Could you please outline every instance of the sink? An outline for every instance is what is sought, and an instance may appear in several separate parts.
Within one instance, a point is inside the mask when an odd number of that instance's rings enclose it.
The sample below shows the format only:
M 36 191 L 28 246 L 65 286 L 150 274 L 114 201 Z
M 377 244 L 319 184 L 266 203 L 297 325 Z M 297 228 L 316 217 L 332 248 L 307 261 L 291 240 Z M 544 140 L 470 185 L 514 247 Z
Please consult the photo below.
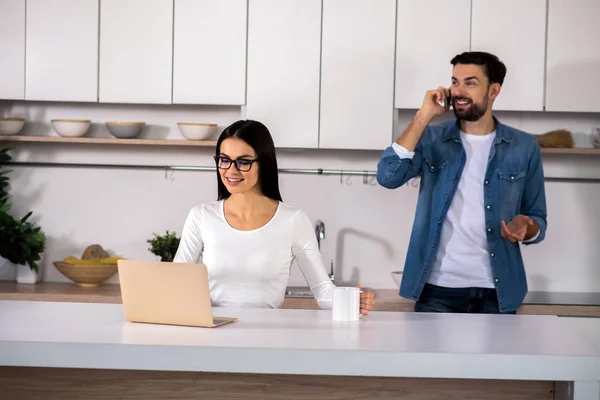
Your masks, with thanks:
M 314 296 L 309 287 L 293 287 L 291 286 L 286 288 L 285 297 L 294 298 L 314 298 Z

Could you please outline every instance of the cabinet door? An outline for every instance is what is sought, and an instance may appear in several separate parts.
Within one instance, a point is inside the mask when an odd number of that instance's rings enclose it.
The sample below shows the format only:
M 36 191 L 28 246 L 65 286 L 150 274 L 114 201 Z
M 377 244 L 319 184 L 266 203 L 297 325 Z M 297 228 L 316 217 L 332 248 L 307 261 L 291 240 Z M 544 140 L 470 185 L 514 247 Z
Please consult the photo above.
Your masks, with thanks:
M 173 103 L 186 104 L 206 104 L 241 105 L 245 103 L 247 0 L 175 0 L 174 39 Z
M 494 110 L 537 111 L 543 111 L 544 101 L 544 81 L 546 18 L 546 0 L 501 0 L 473 0 L 471 50 L 485 51 L 495 54 L 507 66 L 507 74 L 502 89 L 493 106 Z
M 100 61 L 99 96 L 100 102 L 115 103 L 135 103 L 146 104 L 151 103 L 170 104 L 172 99 L 172 56 L 173 20 L 173 0 L 101 0 L 100 33 Z
M 98 98 L 98 31 L 99 7 L 98 0 L 27 0 L 26 59 L 26 100 L 96 102 Z
M 546 111 L 591 112 L 600 112 L 600 43 L 600 1 L 594 0 L 549 0 L 549 8 L 547 50 Z
M 320 133 L 320 148 L 357 149 L 381 149 L 389 145 L 392 140 L 393 122 L 394 64 L 396 0 L 323 0 L 322 67 Z
M 258 120 L 266 125 L 272 134 L 277 147 L 296 148 L 318 148 L 319 93 L 321 14 L 321 0 L 249 0 L 248 52 L 248 76 L 246 118 Z
M 422 104 L 426 91 L 442 86 L 450 87 L 451 83 L 452 70 L 451 59 L 456 55 L 469 50 L 470 46 L 471 6 L 471 0 L 398 0 L 396 50 L 395 91 L 395 107 L 405 109 L 419 109 Z
M 23 100 L 25 87 L 25 0 L 0 0 L 0 99 Z

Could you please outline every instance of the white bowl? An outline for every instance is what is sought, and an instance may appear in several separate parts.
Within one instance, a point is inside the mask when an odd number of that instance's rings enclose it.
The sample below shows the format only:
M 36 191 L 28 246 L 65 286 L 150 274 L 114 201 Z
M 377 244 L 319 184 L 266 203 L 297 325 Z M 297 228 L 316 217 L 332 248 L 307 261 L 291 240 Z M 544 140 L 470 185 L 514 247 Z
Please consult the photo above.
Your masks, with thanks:
M 403 272 L 403 271 L 392 271 L 391 274 L 393 278 L 394 281 L 399 288 L 401 283 Z
M 0 118 L 0 134 L 5 136 L 14 135 L 18 134 L 22 129 L 24 125 L 25 120 L 21 118 Z
M 145 122 L 106 122 L 106 125 L 109 131 L 114 137 L 118 138 L 127 139 L 134 138 L 138 137 L 141 133 L 145 125 Z
M 193 123 L 181 122 L 177 124 L 180 131 L 185 138 L 189 140 L 207 140 L 216 132 L 217 128 L 217 124 L 205 123 Z
M 63 137 L 80 137 L 85 135 L 89 129 L 91 122 L 90 120 L 59 119 L 52 119 L 51 122 L 53 127 L 57 134 Z

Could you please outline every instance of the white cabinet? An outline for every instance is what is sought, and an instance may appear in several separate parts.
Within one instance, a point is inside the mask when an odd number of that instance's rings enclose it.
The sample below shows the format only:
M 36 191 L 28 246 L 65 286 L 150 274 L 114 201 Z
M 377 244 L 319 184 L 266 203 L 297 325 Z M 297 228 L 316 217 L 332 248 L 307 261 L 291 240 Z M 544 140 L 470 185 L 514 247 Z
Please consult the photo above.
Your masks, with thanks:
M 470 43 L 471 11 L 471 0 L 398 0 L 397 20 L 395 94 L 395 107 L 405 109 L 419 109 L 422 104 L 426 91 L 442 86 L 450 87 L 451 83 L 452 70 L 451 59 L 456 55 L 469 50 Z
M 533 111 L 543 111 L 544 103 L 544 80 L 546 25 L 546 0 L 473 0 L 472 12 L 471 43 L 471 51 L 485 51 L 495 54 L 507 66 L 507 75 L 500 94 L 495 101 L 493 106 L 494 110 Z
M 98 0 L 27 0 L 26 49 L 26 100 L 49 101 L 67 101 L 96 102 L 98 98 L 98 19 L 99 7 Z
M 549 0 L 548 33 L 547 46 L 546 111 L 591 112 L 600 112 L 600 0 Z
M 274 138 L 276 147 L 299 148 L 318 148 L 320 53 L 321 17 L 321 0 L 249 0 L 247 95 L 246 118 L 260 121 L 267 126 Z
M 24 100 L 25 75 L 25 0 L 0 0 L 0 99 Z
M 391 143 L 393 127 L 394 63 L 396 0 L 323 0 L 322 65 L 321 85 L 320 148 L 357 149 L 383 149 Z
M 245 103 L 246 75 L 246 38 L 247 16 L 247 0 L 175 0 L 173 82 L 173 103 L 186 104 L 206 104 L 241 105 Z
M 136 103 L 145 104 L 149 103 L 170 104 L 172 99 L 172 80 L 173 0 L 102 0 L 100 14 L 100 43 L 99 98 L 100 102 L 115 103 Z M 214 32 L 218 36 L 221 32 Z

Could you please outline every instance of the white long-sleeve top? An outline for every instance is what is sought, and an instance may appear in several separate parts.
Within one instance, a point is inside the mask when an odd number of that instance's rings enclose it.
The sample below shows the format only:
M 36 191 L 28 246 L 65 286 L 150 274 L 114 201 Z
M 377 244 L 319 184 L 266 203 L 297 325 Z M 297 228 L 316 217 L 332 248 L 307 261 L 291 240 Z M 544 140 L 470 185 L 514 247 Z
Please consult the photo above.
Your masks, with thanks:
M 274 215 L 268 223 L 258 229 L 247 231 L 236 230 L 225 220 L 223 200 L 199 205 L 191 208 L 183 227 L 179 248 L 173 262 L 202 263 L 206 265 L 208 272 L 211 301 L 216 306 L 279 308 L 283 303 L 292 263 L 296 261 L 310 288 L 320 308 L 331 309 L 334 285 L 327 274 L 319 251 L 315 233 L 307 214 L 303 211 L 280 202 Z

